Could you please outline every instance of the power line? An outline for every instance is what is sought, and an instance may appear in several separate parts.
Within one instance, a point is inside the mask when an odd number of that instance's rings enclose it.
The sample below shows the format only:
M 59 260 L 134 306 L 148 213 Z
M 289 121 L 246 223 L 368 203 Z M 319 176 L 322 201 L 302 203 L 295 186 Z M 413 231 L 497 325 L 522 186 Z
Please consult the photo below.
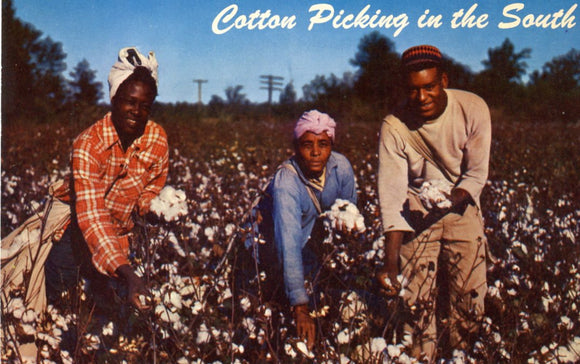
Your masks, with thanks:
M 262 79 L 260 82 L 267 85 L 267 87 L 261 87 L 261 89 L 265 89 L 268 90 L 268 104 L 272 104 L 272 95 L 273 91 L 282 91 L 282 88 L 278 87 L 283 85 L 284 84 L 278 80 L 283 80 L 283 77 L 279 76 L 267 75 L 261 75 L 260 78 Z
M 201 104 L 202 102 L 202 84 L 208 82 L 208 80 L 196 79 L 194 79 L 193 82 L 198 84 L 198 104 Z

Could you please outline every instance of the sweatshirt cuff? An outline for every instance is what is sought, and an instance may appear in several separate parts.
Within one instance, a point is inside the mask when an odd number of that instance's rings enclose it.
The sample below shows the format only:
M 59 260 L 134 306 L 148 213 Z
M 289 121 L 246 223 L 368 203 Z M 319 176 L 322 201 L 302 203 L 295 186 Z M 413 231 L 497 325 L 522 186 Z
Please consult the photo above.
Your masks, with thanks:
M 456 187 L 456 188 L 460 188 L 468 192 L 473 200 L 478 206 L 481 193 L 482 190 L 484 185 L 472 180 L 466 179 L 467 180 L 462 180 Z
M 396 216 L 387 217 L 383 219 L 383 233 L 391 231 L 399 231 L 414 232 L 414 230 L 404 218 L 400 215 L 394 215 Z

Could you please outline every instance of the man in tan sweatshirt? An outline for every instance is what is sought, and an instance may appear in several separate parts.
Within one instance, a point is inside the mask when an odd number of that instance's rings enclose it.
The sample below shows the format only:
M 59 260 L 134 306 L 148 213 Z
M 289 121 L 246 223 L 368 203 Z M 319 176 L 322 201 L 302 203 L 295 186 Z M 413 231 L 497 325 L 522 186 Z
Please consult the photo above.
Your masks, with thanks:
M 486 241 L 480 209 L 480 195 L 487 179 L 491 139 L 491 125 L 489 109 L 484 101 L 477 95 L 464 91 L 448 89 L 448 76 L 442 68 L 441 52 L 433 46 L 424 45 L 410 48 L 403 53 L 402 62 L 407 95 L 406 103 L 385 119 L 380 133 L 378 190 L 385 240 L 385 265 L 376 275 L 383 286 L 403 297 L 406 309 L 401 314 L 405 321 L 404 329 L 406 340 L 412 347 L 414 355 L 432 361 L 436 357 L 441 335 L 437 335 L 436 306 L 443 282 L 446 286 L 449 315 L 444 322 L 448 324 L 449 342 L 452 349 L 465 349 L 470 342 L 470 336 L 476 334 L 483 315 L 486 290 Z M 446 280 L 442 282 L 436 280 L 440 269 L 444 269 Z

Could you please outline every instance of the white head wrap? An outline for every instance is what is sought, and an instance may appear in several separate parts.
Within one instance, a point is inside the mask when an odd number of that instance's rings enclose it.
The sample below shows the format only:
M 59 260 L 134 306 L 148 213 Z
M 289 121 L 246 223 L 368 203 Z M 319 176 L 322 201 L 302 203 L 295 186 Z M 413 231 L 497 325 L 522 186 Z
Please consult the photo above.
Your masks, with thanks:
M 108 77 L 110 96 L 110 100 L 112 100 L 122 82 L 126 80 L 133 72 L 137 66 L 142 66 L 148 69 L 151 73 L 151 75 L 158 85 L 158 64 L 153 51 L 150 51 L 147 58 L 138 51 L 136 47 L 128 47 L 122 49 L 119 51 L 118 60 L 112 67 Z

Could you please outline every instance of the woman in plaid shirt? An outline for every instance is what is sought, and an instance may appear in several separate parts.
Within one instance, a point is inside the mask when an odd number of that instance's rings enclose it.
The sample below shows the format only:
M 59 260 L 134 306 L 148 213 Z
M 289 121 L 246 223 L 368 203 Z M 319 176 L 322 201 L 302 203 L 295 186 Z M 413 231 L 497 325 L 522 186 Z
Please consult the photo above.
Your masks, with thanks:
M 61 199 L 71 201 L 71 220 L 59 241 L 55 242 L 45 266 L 48 303 L 59 303 L 65 290 L 76 285 L 80 276 L 88 279 L 96 302 L 111 302 L 111 283 L 119 280 L 126 284 L 128 301 L 140 310 L 148 309 L 147 302 L 139 299 L 140 295 L 148 296 L 144 281 L 136 275 L 128 260 L 130 231 L 133 227 L 132 213 L 147 214 L 150 202 L 160 191 L 166 182 L 168 170 L 168 148 L 166 134 L 162 127 L 149 119 L 150 110 L 157 94 L 157 63 L 151 51 L 147 59 L 134 48 L 125 48 L 120 51 L 119 60 L 113 67 L 109 76 L 110 94 L 112 110 L 101 119 L 80 134 L 73 143 L 71 182 L 55 194 Z

